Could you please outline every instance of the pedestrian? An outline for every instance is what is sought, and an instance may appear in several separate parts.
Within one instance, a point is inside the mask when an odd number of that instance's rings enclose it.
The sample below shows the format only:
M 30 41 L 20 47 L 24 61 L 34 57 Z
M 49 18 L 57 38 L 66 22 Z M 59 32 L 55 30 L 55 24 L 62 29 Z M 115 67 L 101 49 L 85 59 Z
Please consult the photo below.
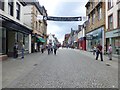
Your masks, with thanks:
M 51 45 L 49 43 L 47 48 L 48 50 L 48 56 L 50 53 Z
M 93 48 L 93 55 L 95 55 L 96 51 L 96 44 Z
M 109 60 L 112 60 L 112 48 L 111 43 L 108 48 L 108 54 Z
M 18 45 L 19 44 L 15 43 L 13 48 L 14 54 L 13 53 L 14 58 L 17 58 L 18 56 Z
M 97 61 L 100 53 L 101 61 L 103 61 L 102 50 L 102 45 L 98 44 L 97 47 L 96 55 L 96 59 Z
M 22 58 L 21 56 L 22 60 L 24 58 L 24 54 L 25 48 L 24 44 L 22 42 L 21 51 L 22 56 L 21 54 Z
M 51 49 L 50 50 L 53 55 L 53 46 L 51 44 Z
M 44 53 L 44 45 L 42 45 L 41 48 L 41 52 Z
M 56 43 L 55 45 L 54 43 L 54 53 L 56 56 L 57 47 Z

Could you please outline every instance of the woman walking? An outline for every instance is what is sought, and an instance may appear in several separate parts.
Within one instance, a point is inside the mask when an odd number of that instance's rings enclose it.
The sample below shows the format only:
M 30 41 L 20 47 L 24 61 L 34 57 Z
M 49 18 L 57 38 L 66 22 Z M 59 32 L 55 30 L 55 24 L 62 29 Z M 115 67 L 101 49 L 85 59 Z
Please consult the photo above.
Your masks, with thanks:
M 111 43 L 108 48 L 108 54 L 109 60 L 112 60 L 112 48 Z

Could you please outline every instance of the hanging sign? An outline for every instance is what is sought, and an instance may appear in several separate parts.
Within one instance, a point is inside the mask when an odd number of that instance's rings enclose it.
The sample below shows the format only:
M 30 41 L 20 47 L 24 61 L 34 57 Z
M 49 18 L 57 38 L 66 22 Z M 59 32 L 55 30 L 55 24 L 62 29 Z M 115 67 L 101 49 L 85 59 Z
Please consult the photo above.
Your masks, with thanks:
M 53 21 L 82 21 L 82 17 L 55 17 L 49 16 L 46 18 L 45 16 L 44 19 L 45 19 Z

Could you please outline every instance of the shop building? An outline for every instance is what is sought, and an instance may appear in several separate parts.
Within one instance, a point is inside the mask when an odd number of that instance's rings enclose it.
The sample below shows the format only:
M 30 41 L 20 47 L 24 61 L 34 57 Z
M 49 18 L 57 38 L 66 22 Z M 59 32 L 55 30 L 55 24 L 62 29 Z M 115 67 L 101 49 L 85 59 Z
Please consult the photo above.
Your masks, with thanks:
M 88 51 L 92 51 L 94 46 L 95 46 L 99 43 L 102 45 L 103 49 L 104 52 L 105 38 L 105 29 L 106 31 L 105 22 L 106 18 L 105 17 L 105 12 L 106 14 L 105 7 L 106 9 L 105 5 L 105 1 L 103 0 L 97 0 L 99 1 L 94 0 L 90 1 L 92 0 L 89 0 L 85 6 L 86 8 L 86 15 L 88 16 L 88 20 L 86 28 L 86 48 Z
M 82 50 L 86 50 L 86 38 L 85 34 L 87 21 L 82 24 L 84 25 L 79 25 L 78 28 L 79 32 L 78 33 L 78 48 Z
M 105 32 L 106 40 L 106 52 L 110 43 L 111 44 L 113 48 L 113 53 L 116 54 L 120 54 L 120 6 L 119 8 L 120 4 L 120 0 L 107 0 L 106 7 L 107 8 L 106 11 L 107 12 L 106 15 L 106 34 Z
M 41 20 L 37 18 L 38 16 L 39 15 L 44 16 L 42 15 L 47 16 L 47 12 L 44 7 L 45 6 L 40 6 L 39 2 L 37 1 L 33 1 L 35 2 L 27 2 L 27 4 L 24 8 L 23 14 L 24 12 L 24 16 L 25 20 L 24 18 L 24 23 L 28 26 L 32 28 L 32 32 L 31 47 L 32 53 L 36 51 L 40 51 L 40 45 L 45 43 L 46 41 L 47 34 L 46 36 L 47 30 L 47 24 L 46 20 L 41 19 Z
M 24 1 L 20 2 L 19 0 L 4 0 L 4 2 L 2 1 L 0 1 L 0 22 L 2 22 L 1 26 L 0 27 L 0 41 L 2 49 L 1 47 L 0 51 L 0 55 L 13 56 L 13 48 L 15 43 L 17 42 L 18 44 L 18 54 L 22 53 L 21 52 L 21 48 L 22 42 L 25 46 L 25 53 L 30 53 L 31 51 L 31 42 L 28 41 L 31 40 L 31 35 L 32 31 L 31 28 L 25 25 L 24 26 L 23 19 L 24 21 L 23 14 L 23 8 L 26 4 Z

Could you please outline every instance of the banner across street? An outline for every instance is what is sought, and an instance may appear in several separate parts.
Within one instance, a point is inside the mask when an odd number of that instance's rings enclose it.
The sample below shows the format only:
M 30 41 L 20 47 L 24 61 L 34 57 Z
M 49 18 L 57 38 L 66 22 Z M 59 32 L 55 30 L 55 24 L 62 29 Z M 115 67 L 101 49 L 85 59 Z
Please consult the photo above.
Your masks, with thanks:
M 82 17 L 59 17 L 47 16 L 49 17 L 45 17 L 43 18 L 49 20 L 54 21 L 82 21 Z

